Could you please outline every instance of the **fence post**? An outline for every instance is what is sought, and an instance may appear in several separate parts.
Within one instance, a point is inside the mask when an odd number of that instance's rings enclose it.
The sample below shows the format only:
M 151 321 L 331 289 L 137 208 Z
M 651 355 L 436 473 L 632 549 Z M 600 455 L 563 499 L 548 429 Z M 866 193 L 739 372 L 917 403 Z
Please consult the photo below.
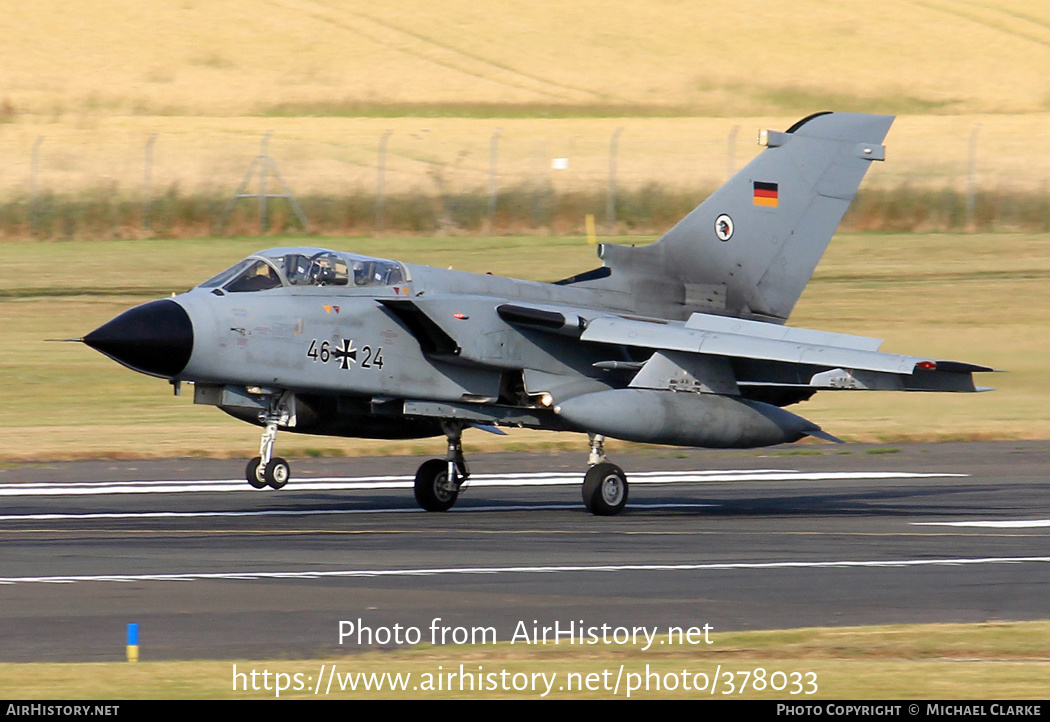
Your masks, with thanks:
M 151 189 L 152 181 L 153 146 L 158 134 L 154 133 L 149 135 L 146 143 L 145 150 L 144 187 L 143 216 L 143 225 L 144 231 L 149 232 L 151 227 L 151 220 L 150 216 L 152 195 Z
M 252 162 L 241 183 L 221 214 L 217 230 L 224 228 L 235 203 L 239 198 L 258 198 L 260 233 L 265 233 L 268 224 L 267 201 L 268 197 L 285 198 L 298 219 L 304 232 L 309 233 L 308 221 L 297 200 L 278 170 L 276 163 L 268 154 L 268 140 L 273 133 L 272 129 L 266 133 L 261 142 L 260 153 Z M 272 170 L 282 192 L 273 194 L 267 193 L 267 177 Z M 259 169 L 259 192 L 255 194 L 245 192 L 255 172 L 257 165 Z
M 259 157 L 261 159 L 259 175 L 259 221 L 260 235 L 265 234 L 268 225 L 267 188 L 267 180 L 269 168 L 266 159 L 268 159 L 268 142 L 274 131 L 271 130 L 266 132 L 261 141 Z
M 503 130 L 498 128 L 494 131 L 490 141 L 490 162 L 489 185 L 488 215 L 489 233 L 493 232 L 497 204 L 498 184 L 498 142 Z
M 610 163 L 607 208 L 607 223 L 610 233 L 615 233 L 616 223 L 616 177 L 618 145 L 618 139 L 624 128 L 621 126 L 616 129 L 613 134 L 610 141 Z
M 46 136 L 38 136 L 32 147 L 31 154 L 31 184 L 30 213 L 31 235 L 36 236 L 39 230 L 38 185 L 39 155 L 39 150 L 40 146 L 44 140 Z
M 377 233 L 383 232 L 385 223 L 385 165 L 387 142 L 393 131 L 387 129 L 380 140 L 378 150 L 377 173 L 376 210 L 376 218 L 375 225 Z
M 727 180 L 733 177 L 735 170 L 735 151 L 736 139 L 741 126 L 735 124 L 728 137 L 727 162 Z
M 969 140 L 968 169 L 966 205 L 966 222 L 968 230 L 974 230 L 975 216 L 976 172 L 977 139 L 981 125 L 977 124 L 972 129 Z

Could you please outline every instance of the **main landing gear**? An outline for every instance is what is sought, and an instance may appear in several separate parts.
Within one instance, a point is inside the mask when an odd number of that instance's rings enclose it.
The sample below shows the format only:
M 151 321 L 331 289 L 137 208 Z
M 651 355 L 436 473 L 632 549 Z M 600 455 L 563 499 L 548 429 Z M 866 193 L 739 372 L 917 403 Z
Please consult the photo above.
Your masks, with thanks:
M 417 502 L 425 511 L 447 511 L 455 504 L 460 489 L 469 477 L 470 473 L 463 454 L 461 439 L 463 424 L 456 422 L 442 422 L 442 429 L 448 439 L 448 449 L 445 459 L 432 459 L 423 463 L 417 471 L 414 484 L 414 494 Z
M 459 492 L 470 475 L 462 450 L 461 437 L 463 425 L 456 422 L 444 422 L 442 428 L 448 438 L 448 450 L 445 459 L 432 459 L 423 463 L 417 471 L 414 484 L 414 493 L 417 503 L 426 511 L 448 511 L 456 503 Z M 586 473 L 582 489 L 583 502 L 588 511 L 599 516 L 611 516 L 620 513 L 625 507 L 628 497 L 628 485 L 626 476 L 621 468 L 607 461 L 604 452 L 604 437 L 600 435 L 590 435 L 591 449 L 588 461 L 590 468 Z
M 290 397 L 287 392 L 279 396 L 275 395 L 271 397 L 268 410 L 260 416 L 265 428 L 260 443 L 260 456 L 253 458 L 246 467 L 246 479 L 251 486 L 257 489 L 262 489 L 268 486 L 274 489 L 284 488 L 290 478 L 290 465 L 285 459 L 273 456 L 273 449 L 279 425 L 288 426 L 294 415 L 290 409 Z
M 604 435 L 590 434 L 591 449 L 588 462 L 591 465 L 585 475 L 582 491 L 583 502 L 588 511 L 599 516 L 610 516 L 618 514 L 626 505 L 629 490 L 626 476 L 621 468 L 607 461 L 604 452 Z

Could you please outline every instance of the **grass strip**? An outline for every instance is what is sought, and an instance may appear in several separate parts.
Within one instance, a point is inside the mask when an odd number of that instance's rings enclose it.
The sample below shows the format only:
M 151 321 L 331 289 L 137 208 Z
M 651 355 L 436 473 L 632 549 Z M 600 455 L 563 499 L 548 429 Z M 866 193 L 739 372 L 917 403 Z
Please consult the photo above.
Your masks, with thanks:
M 817 699 L 855 700 L 962 699 L 1045 699 L 1047 674 L 1050 670 L 1050 621 L 1001 623 L 881 626 L 714 633 L 710 644 L 680 645 L 660 637 L 647 651 L 637 645 L 593 646 L 501 644 L 462 646 L 427 646 L 305 659 L 151 662 L 149 645 L 144 646 L 140 663 L 0 664 L 0 695 L 10 699 L 127 699 L 404 698 L 418 699 L 540 697 L 552 679 L 548 698 L 626 698 L 628 682 L 635 685 L 632 698 L 764 698 L 803 703 Z M 391 675 L 406 680 L 404 691 L 390 691 Z M 797 672 L 803 691 L 791 694 Z M 720 679 L 712 695 L 711 682 L 716 673 Z M 278 695 L 278 682 L 288 686 Z M 619 690 L 612 687 L 619 674 Z

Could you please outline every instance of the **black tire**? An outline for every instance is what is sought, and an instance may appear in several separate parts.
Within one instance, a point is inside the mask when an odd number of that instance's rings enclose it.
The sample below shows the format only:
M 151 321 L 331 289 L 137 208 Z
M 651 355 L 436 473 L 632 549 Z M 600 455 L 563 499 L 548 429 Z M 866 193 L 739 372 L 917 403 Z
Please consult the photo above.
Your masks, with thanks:
M 262 489 L 268 485 L 263 475 L 264 470 L 260 469 L 261 461 L 261 457 L 256 457 L 248 462 L 246 469 L 246 478 L 248 482 L 253 488 Z
M 419 468 L 415 477 L 414 490 L 415 498 L 420 507 L 427 511 L 447 511 L 454 505 L 458 497 L 458 491 L 450 491 L 444 487 L 447 478 L 448 468 L 448 461 L 440 459 L 432 459 L 423 463 Z
M 611 516 L 620 513 L 627 503 L 629 489 L 625 474 L 618 466 L 610 463 L 599 463 L 589 469 L 586 474 L 582 489 L 583 502 L 588 511 L 598 516 Z
M 290 478 L 290 466 L 285 459 L 278 457 L 273 457 L 267 465 L 264 473 L 264 477 L 268 485 L 274 489 L 281 489 L 287 484 Z

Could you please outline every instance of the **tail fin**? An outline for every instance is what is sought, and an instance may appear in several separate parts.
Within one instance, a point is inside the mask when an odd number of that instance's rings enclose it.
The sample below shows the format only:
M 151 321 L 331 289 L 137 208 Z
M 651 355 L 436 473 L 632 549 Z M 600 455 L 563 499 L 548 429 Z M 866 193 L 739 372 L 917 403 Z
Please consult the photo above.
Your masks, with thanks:
M 696 311 L 784 322 L 789 316 L 848 207 L 871 161 L 884 159 L 883 142 L 894 116 L 820 112 L 798 122 L 785 132 L 763 132 L 766 149 L 654 244 L 640 249 L 605 244 L 599 251 L 605 265 L 622 274 L 674 281 L 684 316 Z

